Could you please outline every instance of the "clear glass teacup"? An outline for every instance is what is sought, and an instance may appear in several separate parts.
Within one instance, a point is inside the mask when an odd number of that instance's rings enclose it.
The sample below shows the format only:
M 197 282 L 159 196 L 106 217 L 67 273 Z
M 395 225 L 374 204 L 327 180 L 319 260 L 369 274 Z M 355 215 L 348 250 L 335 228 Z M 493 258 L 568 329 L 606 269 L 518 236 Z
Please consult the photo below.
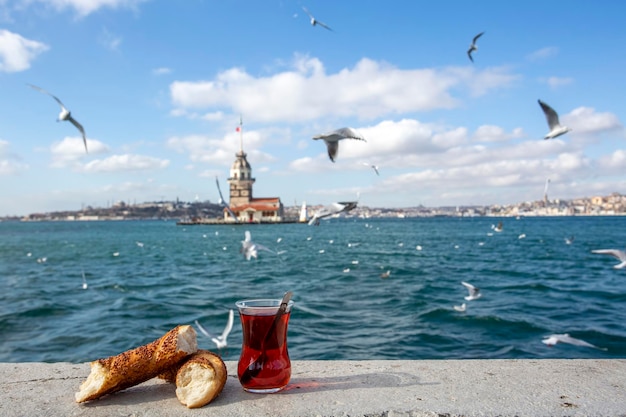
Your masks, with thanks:
M 291 309 L 294 303 L 291 299 L 286 305 L 284 312 L 277 316 L 282 300 L 278 299 L 237 300 L 236 305 L 239 310 L 243 333 L 243 340 L 241 353 L 238 364 L 238 378 L 245 391 L 256 393 L 271 393 L 279 391 L 287 385 L 291 376 L 291 365 L 287 345 L 287 332 Z

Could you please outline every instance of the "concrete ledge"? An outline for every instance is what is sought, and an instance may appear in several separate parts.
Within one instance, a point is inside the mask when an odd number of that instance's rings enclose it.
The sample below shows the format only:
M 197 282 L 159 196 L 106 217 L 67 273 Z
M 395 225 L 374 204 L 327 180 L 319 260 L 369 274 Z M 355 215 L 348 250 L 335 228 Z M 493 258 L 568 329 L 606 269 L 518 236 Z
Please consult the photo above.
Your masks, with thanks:
M 74 393 L 89 374 L 89 364 L 50 363 L 0 363 L 0 415 L 7 416 L 230 416 L 545 416 L 626 416 L 626 360 L 436 360 L 414 361 L 395 360 L 391 361 L 292 361 L 292 381 L 284 392 L 269 395 L 249 394 L 241 389 L 236 376 L 236 362 L 226 361 L 229 375 L 224 391 L 216 400 L 204 408 L 191 410 L 181 405 L 175 395 L 175 387 L 157 379 L 86 404 L 75 404 Z

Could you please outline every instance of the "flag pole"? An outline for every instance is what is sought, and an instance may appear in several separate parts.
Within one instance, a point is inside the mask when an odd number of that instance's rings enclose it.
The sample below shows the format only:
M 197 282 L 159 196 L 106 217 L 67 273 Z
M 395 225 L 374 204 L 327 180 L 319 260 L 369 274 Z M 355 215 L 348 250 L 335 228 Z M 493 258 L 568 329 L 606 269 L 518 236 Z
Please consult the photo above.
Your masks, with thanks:
M 240 150 L 242 154 L 243 152 L 243 128 L 242 117 L 240 113 L 240 122 L 239 126 L 240 140 Z

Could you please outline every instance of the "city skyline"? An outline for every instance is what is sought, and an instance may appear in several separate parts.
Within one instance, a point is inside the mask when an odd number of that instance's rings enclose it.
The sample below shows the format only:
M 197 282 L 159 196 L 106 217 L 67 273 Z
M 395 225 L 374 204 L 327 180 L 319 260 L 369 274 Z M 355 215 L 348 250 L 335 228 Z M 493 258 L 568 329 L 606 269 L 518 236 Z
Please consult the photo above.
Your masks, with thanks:
M 625 55 L 620 52 L 626 37 L 621 21 L 626 6 L 614 2 L 558 4 L 533 1 L 516 4 L 450 1 L 424 4 L 406 1 L 390 5 L 368 1 L 358 6 L 324 1 L 222 2 L 201 1 L 178 4 L 153 0 L 8 0 L 0 3 L 0 179 L 3 191 L 0 216 L 69 210 L 85 205 L 102 206 L 115 201 L 218 200 L 215 176 L 224 184 L 240 144 L 237 128 L 243 118 L 243 145 L 256 180 L 254 194 L 280 197 L 284 205 L 305 201 L 319 204 L 358 199 L 363 206 L 387 207 L 503 205 L 543 199 L 548 182 L 550 199 L 571 199 L 624 191 L 626 183 L 626 156 L 623 95 Z M 329 161 L 325 146 L 312 136 L 345 126 L 357 129 L 368 142 L 342 140 L 336 162 Z M 78 131 L 68 122 L 54 122 L 60 108 L 53 100 L 27 86 L 32 83 L 59 97 L 86 130 L 88 154 Z M 555 139 L 543 140 L 549 130 L 538 99 L 552 106 L 572 131 Z M 312 26 L 302 6 L 334 30 Z M 471 58 L 466 53 L 475 35 L 484 31 Z M 561 16 L 554 22 L 546 23 L 549 16 Z M 367 164 L 379 167 L 379 177 Z

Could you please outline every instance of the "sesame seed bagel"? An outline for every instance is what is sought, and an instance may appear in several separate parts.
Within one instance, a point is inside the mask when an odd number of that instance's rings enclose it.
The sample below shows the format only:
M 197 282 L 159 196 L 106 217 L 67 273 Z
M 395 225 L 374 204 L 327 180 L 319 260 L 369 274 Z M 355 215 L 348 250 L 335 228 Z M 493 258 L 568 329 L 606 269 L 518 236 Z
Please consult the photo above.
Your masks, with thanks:
M 117 355 L 91 362 L 91 371 L 86 381 L 82 383 L 74 398 L 79 403 L 97 399 L 105 395 L 139 384 L 152 378 L 177 364 L 191 354 L 197 351 L 196 331 L 190 325 L 181 325 L 171 330 L 159 339 L 147 344 Z

